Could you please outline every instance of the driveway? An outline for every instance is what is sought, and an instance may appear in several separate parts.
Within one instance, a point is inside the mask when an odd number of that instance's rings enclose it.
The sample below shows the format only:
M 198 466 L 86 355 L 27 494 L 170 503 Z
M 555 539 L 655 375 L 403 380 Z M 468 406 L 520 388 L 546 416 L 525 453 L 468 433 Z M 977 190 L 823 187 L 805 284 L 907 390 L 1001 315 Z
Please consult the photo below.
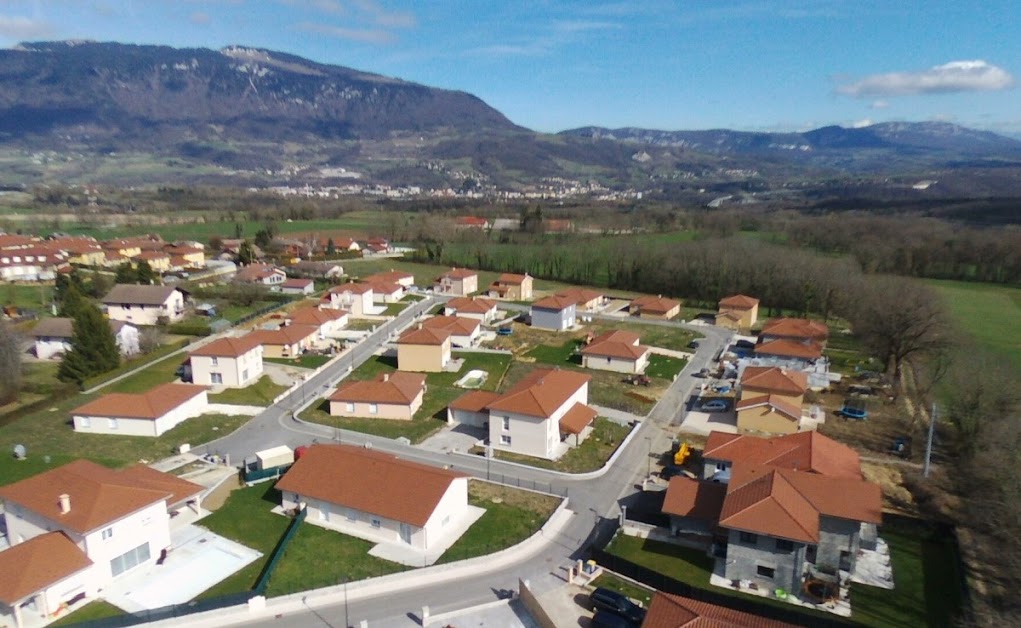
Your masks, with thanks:
M 451 427 L 447 427 L 422 442 L 418 446 L 424 449 L 446 453 L 455 451 L 467 452 L 480 440 L 485 440 L 488 436 L 487 428 L 475 427 L 462 424 Z
M 713 431 L 717 431 L 729 433 L 737 433 L 736 412 L 732 411 L 716 412 L 707 412 L 692 410 L 686 414 L 682 423 L 682 431 L 706 435 Z

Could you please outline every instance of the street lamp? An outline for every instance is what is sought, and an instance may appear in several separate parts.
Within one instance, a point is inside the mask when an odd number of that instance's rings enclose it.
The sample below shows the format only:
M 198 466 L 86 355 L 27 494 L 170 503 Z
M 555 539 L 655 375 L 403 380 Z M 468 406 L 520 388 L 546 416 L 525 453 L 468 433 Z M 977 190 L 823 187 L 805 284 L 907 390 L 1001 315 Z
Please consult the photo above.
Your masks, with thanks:
M 652 447 L 652 436 L 646 436 L 645 438 L 648 443 L 647 470 L 647 478 L 651 476 L 651 469 Z

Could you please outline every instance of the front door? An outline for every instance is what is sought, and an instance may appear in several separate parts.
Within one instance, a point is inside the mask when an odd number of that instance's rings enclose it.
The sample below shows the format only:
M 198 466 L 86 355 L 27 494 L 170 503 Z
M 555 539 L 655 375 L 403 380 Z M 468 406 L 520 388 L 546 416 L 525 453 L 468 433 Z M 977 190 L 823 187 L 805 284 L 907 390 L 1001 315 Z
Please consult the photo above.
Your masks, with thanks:
M 400 526 L 399 532 L 401 540 L 409 545 L 411 542 L 411 526 L 405 523 L 401 523 Z

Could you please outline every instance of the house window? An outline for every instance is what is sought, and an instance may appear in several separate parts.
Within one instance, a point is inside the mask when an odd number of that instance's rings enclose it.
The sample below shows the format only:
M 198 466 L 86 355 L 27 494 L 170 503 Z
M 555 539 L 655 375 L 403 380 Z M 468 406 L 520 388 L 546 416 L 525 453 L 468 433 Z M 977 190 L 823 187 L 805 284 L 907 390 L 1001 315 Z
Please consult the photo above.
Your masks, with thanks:
M 757 544 L 757 535 L 752 533 L 746 532 L 739 532 L 739 539 L 741 543 L 750 544 Z
M 374 517 L 371 521 L 371 527 L 377 529 L 381 527 L 381 523 L 380 519 Z
M 372 414 L 378 414 L 378 404 L 373 403 L 369 403 L 369 413 Z
M 717 462 L 715 467 L 717 471 L 725 471 L 728 465 L 724 462 Z
M 118 419 L 114 418 L 109 418 L 108 421 L 108 428 L 112 430 L 114 430 L 118 429 Z
M 242 381 L 247 381 L 249 378 L 249 373 L 248 369 L 244 369 L 242 372 Z
M 777 551 L 786 552 L 790 552 L 794 550 L 794 543 L 791 541 L 783 539 L 776 539 L 775 545 Z
M 150 554 L 148 542 L 141 545 L 115 558 L 110 561 L 112 575 L 115 577 L 149 560 Z
M 210 358 L 210 365 L 213 366 L 218 366 L 218 357 L 214 356 Z
M 503 445 L 510 446 L 511 444 L 511 437 L 508 435 L 501 435 L 501 444 Z
M 502 420 L 502 429 L 505 431 L 509 431 L 510 427 L 510 423 L 511 421 L 510 417 L 503 417 Z
M 347 402 L 346 404 L 345 402 L 345 411 L 350 413 L 354 412 L 355 408 L 355 404 L 351 402 Z
M 109 540 L 113 535 L 113 531 L 112 527 L 102 530 L 101 535 L 102 540 Z
M 772 579 L 775 575 L 775 568 L 761 565 L 757 565 L 757 575 L 763 577 Z
M 79 417 L 79 426 L 86 429 L 91 427 L 91 418 L 82 416 L 84 417 Z
M 223 382 L 222 374 L 217 372 L 213 372 L 209 374 L 212 385 L 222 384 Z

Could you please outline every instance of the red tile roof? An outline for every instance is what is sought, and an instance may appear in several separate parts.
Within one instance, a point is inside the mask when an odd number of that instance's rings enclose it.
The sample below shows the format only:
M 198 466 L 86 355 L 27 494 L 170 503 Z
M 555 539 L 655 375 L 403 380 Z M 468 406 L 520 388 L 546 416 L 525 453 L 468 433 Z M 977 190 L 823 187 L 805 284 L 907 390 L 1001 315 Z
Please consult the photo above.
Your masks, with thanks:
M 650 351 L 649 347 L 638 345 L 639 336 L 631 332 L 616 330 L 607 332 L 596 337 L 580 351 L 584 355 L 605 356 L 626 359 L 637 360 Z
M 456 335 L 465 336 L 473 334 L 481 327 L 481 323 L 478 319 L 454 316 L 440 316 L 438 315 L 425 320 L 422 324 L 423 328 L 428 329 L 439 329 L 449 331 Z
M 795 340 L 785 339 L 777 339 L 775 340 L 762 342 L 754 347 L 754 353 L 757 355 L 767 355 L 783 357 L 790 357 L 811 360 L 817 359 L 821 357 L 823 348 L 821 344 L 814 342 L 803 343 Z
M 377 294 L 392 295 L 403 292 L 405 287 L 395 282 L 391 282 L 379 279 L 365 278 L 364 283 L 372 287 L 373 292 Z
M 803 395 L 807 389 L 808 383 L 807 375 L 802 372 L 783 369 L 776 367 L 755 367 L 749 366 L 743 371 L 740 382 L 742 390 L 760 392 L 768 394 L 775 393 L 790 396 L 796 396 Z
M 324 309 L 314 306 L 309 306 L 297 309 L 288 314 L 288 319 L 294 324 L 307 325 L 311 325 L 319 327 L 329 322 L 342 319 L 348 315 L 347 310 Z
M 496 283 L 510 285 L 521 285 L 528 279 L 530 279 L 530 275 L 524 274 L 502 273 L 499 277 Z
M 580 403 L 575 403 L 564 415 L 559 422 L 559 429 L 561 433 L 568 434 L 581 434 L 584 429 L 590 425 L 598 415 L 597 411 L 587 405 Z
M 473 216 L 461 216 L 456 219 L 456 224 L 464 226 L 486 227 L 489 223 L 485 218 Z
M 43 534 L 20 543 L 0 553 L 0 602 L 7 606 L 12 607 L 44 589 L 89 567 L 93 564 L 83 551 L 62 532 L 57 531 Z
M 143 508 L 164 501 L 170 506 L 201 493 L 204 488 L 185 480 L 138 465 L 121 471 L 116 471 L 86 460 L 78 460 L 0 488 L 0 498 L 13 502 L 72 531 L 85 534 L 109 524 Z M 60 497 L 63 493 L 70 497 L 70 510 L 66 513 L 60 513 Z
M 503 394 L 500 399 L 491 403 L 489 409 L 515 413 L 542 418 L 550 418 L 572 396 L 591 380 L 591 376 L 574 371 L 540 368 L 532 371 Z
M 537 301 L 532 304 L 532 308 L 556 311 L 562 311 L 576 305 L 576 300 L 572 298 L 553 295 L 546 297 Z
M 285 275 L 284 271 L 277 268 L 269 264 L 251 264 L 238 270 L 235 276 L 235 281 L 246 282 L 253 282 L 260 281 L 268 277 L 275 275 Z
M 440 346 L 447 342 L 453 334 L 450 330 L 427 328 L 423 326 L 404 331 L 398 339 L 397 344 L 416 345 L 429 345 Z
M 347 283 L 342 285 L 333 287 L 328 290 L 327 294 L 343 294 L 345 293 L 362 294 L 370 292 L 374 289 L 370 284 L 360 283 Z
M 703 451 L 703 458 L 772 466 L 812 472 L 836 478 L 861 479 L 859 455 L 854 450 L 815 431 L 809 431 L 770 438 L 759 438 L 747 435 L 729 434 L 715 431 L 710 433 Z
M 363 278 L 363 281 L 368 282 L 374 282 L 398 284 L 403 280 L 414 280 L 414 275 L 401 271 L 391 270 L 372 274 Z
M 829 333 L 828 326 L 824 323 L 812 320 L 799 318 L 779 318 L 768 321 L 760 332 L 760 336 L 766 336 L 824 341 L 828 338 Z
M 72 415 L 156 420 L 195 397 L 205 392 L 207 387 L 188 384 L 165 383 L 141 394 L 131 393 L 109 393 L 72 410 Z
M 725 297 L 719 301 L 719 309 L 728 308 L 744 310 L 749 310 L 758 305 L 759 303 L 759 299 L 744 295 L 739 294 Z
M 248 336 L 263 345 L 280 346 L 297 344 L 318 333 L 319 327 L 314 325 L 296 324 L 289 324 L 275 330 L 256 330 L 249 332 Z
M 442 274 L 438 279 L 442 279 L 445 278 L 462 280 L 468 278 L 477 276 L 477 272 L 473 270 L 458 268 L 454 268 Z
M 708 481 L 701 481 L 682 476 L 676 476 L 670 479 L 662 507 L 662 512 L 677 516 L 716 522 L 719 518 L 727 490 L 727 484 Z
M 190 356 L 202 356 L 219 357 L 238 358 L 262 345 L 259 341 L 249 334 L 239 337 L 226 337 L 215 340 L 189 353 Z
M 276 485 L 278 489 L 420 527 L 426 524 L 453 481 L 466 476 L 460 473 L 399 459 L 390 454 L 354 446 L 317 444 L 310 447 L 294 464 Z
M 681 305 L 680 301 L 662 297 L 663 296 L 642 296 L 631 301 L 630 308 L 636 308 L 641 312 L 647 312 L 653 314 L 664 315 Z
M 487 391 L 471 391 L 462 395 L 450 403 L 448 407 L 452 409 L 480 413 L 486 410 L 489 404 L 503 396 L 498 393 Z
M 425 390 L 426 375 L 399 371 L 392 373 L 382 373 L 372 380 L 345 382 L 329 397 L 329 401 L 372 403 L 409 405 Z
M 652 599 L 641 628 L 794 628 L 798 625 L 775 620 L 717 605 L 663 592 L 656 592 Z
M 799 422 L 801 418 L 801 408 L 782 398 L 775 395 L 763 395 L 754 397 L 743 399 L 734 406 L 737 411 L 746 410 L 758 407 L 768 407 L 772 410 L 795 422 Z
M 485 314 L 497 308 L 497 303 L 489 299 L 478 297 L 462 297 L 451 299 L 445 306 L 446 309 L 454 310 L 455 312 Z
M 582 305 L 594 300 L 602 299 L 604 295 L 600 292 L 585 288 L 572 287 L 557 292 L 555 296 L 571 299 L 578 305 Z
M 280 284 L 281 288 L 303 289 L 311 285 L 315 285 L 313 279 L 290 278 Z

